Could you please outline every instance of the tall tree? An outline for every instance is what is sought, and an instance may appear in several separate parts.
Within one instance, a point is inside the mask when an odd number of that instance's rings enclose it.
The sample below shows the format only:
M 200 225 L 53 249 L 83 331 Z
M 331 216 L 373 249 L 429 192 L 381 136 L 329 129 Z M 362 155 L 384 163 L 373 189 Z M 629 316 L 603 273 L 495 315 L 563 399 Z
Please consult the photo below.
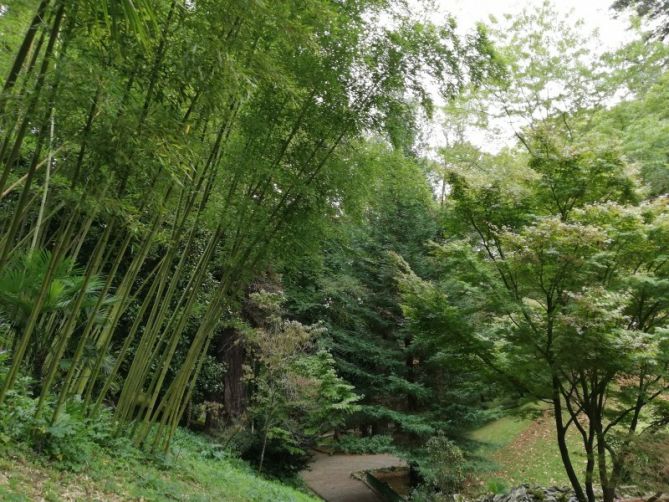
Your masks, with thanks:
M 482 30 L 462 44 L 451 24 L 440 26 L 416 21 L 388 1 L 243 3 L 235 0 L 186 2 L 180 0 L 103 2 L 44 0 L 30 4 L 20 14 L 2 13 L 0 22 L 25 22 L 23 39 L 12 39 L 14 57 L 0 92 L 2 138 L 0 145 L 0 269 L 25 261 L 30 250 L 50 251 L 25 325 L 16 336 L 8 375 L 0 388 L 0 404 L 12 389 L 36 340 L 49 340 L 46 371 L 38 391 L 37 417 L 49 412 L 51 423 L 57 422 L 73 396 L 80 396 L 93 416 L 111 398 L 121 434 L 127 423 L 135 444 L 166 448 L 190 399 L 212 341 L 252 277 L 265 268 L 272 254 L 301 240 L 304 222 L 332 213 L 347 193 L 351 168 L 342 159 L 368 131 L 387 131 L 400 112 L 406 116 L 405 100 L 418 99 L 429 109 L 429 97 L 420 75 L 431 75 L 446 93 L 455 93 L 470 68 L 475 79 L 488 72 L 490 47 Z M 61 263 L 72 263 L 84 278 L 61 322 L 42 322 L 49 314 L 49 292 L 59 280 Z M 102 282 L 98 299 L 89 309 L 87 287 L 94 277 Z M 391 25 L 375 24 L 374 19 L 386 11 L 395 13 Z M 101 370 L 112 355 L 114 362 L 106 376 Z M 108 316 L 102 326 L 97 322 L 102 311 Z M 105 299 L 114 292 L 111 308 Z

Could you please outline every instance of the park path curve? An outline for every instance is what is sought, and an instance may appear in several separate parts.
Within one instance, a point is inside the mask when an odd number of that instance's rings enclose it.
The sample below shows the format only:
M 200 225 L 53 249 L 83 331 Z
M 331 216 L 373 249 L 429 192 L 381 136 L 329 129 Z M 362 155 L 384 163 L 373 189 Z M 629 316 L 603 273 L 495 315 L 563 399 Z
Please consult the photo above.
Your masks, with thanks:
M 328 502 L 381 502 L 380 498 L 363 482 L 352 477 L 352 473 L 395 466 L 406 466 L 405 462 L 394 455 L 386 454 L 353 455 L 341 454 L 330 455 L 315 451 L 313 459 L 307 470 L 301 472 L 300 475 L 304 481 L 315 493 Z

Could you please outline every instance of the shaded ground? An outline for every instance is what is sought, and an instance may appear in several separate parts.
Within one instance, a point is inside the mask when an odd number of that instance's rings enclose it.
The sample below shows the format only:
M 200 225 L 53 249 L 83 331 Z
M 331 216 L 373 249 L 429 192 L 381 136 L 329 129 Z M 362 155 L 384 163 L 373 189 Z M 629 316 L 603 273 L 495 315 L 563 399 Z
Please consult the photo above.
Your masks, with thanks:
M 352 477 L 352 473 L 366 470 L 379 469 L 384 467 L 401 466 L 406 465 L 404 461 L 390 454 L 352 455 L 343 454 L 329 455 L 317 452 L 308 470 L 302 472 L 300 476 L 311 489 L 328 502 L 380 502 L 381 499 L 362 482 Z

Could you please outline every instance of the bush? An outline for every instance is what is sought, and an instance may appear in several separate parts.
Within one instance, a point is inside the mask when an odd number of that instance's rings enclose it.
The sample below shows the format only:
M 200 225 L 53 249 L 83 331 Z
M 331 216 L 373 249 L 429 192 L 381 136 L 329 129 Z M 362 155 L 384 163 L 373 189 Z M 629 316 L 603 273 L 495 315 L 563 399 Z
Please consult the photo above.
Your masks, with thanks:
M 363 437 L 352 435 L 344 435 L 339 438 L 335 444 L 335 448 L 339 451 L 352 454 L 379 453 L 394 453 L 396 450 L 393 444 L 393 438 L 388 435 L 378 435 Z
M 424 457 L 418 461 L 418 468 L 423 479 L 425 487 L 430 488 L 434 491 L 448 498 L 462 490 L 466 479 L 466 461 L 461 449 L 451 440 L 441 434 L 429 439 L 426 444 Z
M 48 401 L 39 417 L 35 417 L 37 399 L 30 396 L 31 378 L 25 377 L 20 379 L 12 390 L 7 393 L 6 404 L 0 410 L 0 443 L 9 446 L 26 445 L 55 462 L 56 466 L 65 470 L 78 471 L 91 463 L 97 450 L 101 447 L 108 449 L 109 453 L 117 458 L 136 455 L 136 451 L 127 439 L 118 438 L 113 435 L 114 428 L 110 411 L 103 409 L 94 419 L 86 416 L 81 401 L 68 401 L 65 411 L 61 413 L 55 423 L 50 424 L 53 411 L 53 403 Z
M 292 478 L 309 464 L 310 454 L 299 446 L 289 435 L 282 435 L 279 430 L 268 437 L 265 453 L 262 472 L 272 477 L 283 480 Z M 243 459 L 255 466 L 258 466 L 264 435 L 258 432 L 252 433 L 247 431 L 238 435 L 236 445 Z
M 414 502 L 452 502 L 453 497 L 438 493 L 435 493 L 433 489 L 424 485 L 422 485 L 412 490 L 409 501 Z
M 30 397 L 30 388 L 32 384 L 31 378 L 27 377 L 20 377 L 12 390 L 7 392 L 5 403 L 0 409 L 0 437 L 3 443 L 13 442 L 24 442 L 29 440 L 36 406 L 36 399 Z
M 45 420 L 35 421 L 33 429 L 32 445 L 38 451 L 44 453 L 51 459 L 57 462 L 60 468 L 77 472 L 90 462 L 97 446 L 85 421 L 81 420 L 66 413 L 61 413 L 57 421 L 50 426 Z

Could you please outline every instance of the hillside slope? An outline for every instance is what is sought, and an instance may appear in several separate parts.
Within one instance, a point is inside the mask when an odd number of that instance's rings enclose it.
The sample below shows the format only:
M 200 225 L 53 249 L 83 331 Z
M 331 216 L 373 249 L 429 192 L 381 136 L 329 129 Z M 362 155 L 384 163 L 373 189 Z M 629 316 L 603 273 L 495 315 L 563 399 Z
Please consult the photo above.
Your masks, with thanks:
M 90 452 L 84 464 L 67 470 L 57 459 L 49 461 L 29 450 L 11 448 L 4 451 L 0 463 L 0 500 L 18 502 L 45 501 L 49 502 L 92 501 L 116 502 L 121 501 L 173 501 L 280 502 L 310 502 L 316 499 L 293 488 L 258 477 L 249 467 L 239 461 L 228 458 L 203 439 L 185 432 L 178 437 L 171 455 L 163 459 L 146 457 L 130 447 L 114 452 L 101 450 Z

